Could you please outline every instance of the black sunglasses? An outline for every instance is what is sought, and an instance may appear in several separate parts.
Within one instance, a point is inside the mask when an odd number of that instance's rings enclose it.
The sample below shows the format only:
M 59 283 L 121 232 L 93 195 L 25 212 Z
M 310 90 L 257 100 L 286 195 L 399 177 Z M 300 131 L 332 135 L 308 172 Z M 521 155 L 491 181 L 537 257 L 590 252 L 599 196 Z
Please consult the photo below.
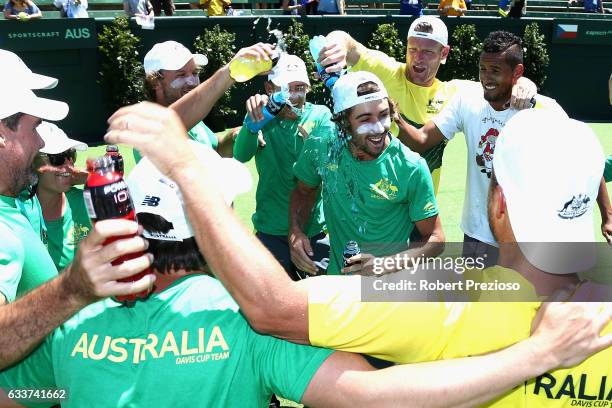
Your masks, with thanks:
M 63 165 L 66 159 L 70 159 L 74 163 L 76 160 L 76 149 L 72 148 L 68 150 L 58 154 L 41 154 L 49 159 L 49 163 L 53 166 L 59 166 Z

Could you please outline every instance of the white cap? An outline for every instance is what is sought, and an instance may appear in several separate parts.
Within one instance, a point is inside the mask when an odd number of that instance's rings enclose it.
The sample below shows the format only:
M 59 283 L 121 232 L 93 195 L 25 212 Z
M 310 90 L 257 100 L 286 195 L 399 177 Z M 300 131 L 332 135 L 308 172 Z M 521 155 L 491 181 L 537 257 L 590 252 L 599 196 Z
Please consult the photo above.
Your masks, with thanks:
M 144 62 L 144 69 L 146 75 L 162 70 L 169 70 L 173 71 L 181 69 L 186 64 L 193 58 L 196 66 L 205 66 L 208 62 L 207 56 L 200 54 L 193 54 L 183 45 L 175 41 L 168 41 L 155 44 L 149 52 L 145 55 Z
M 600 143 L 589 126 L 581 122 L 562 116 L 557 112 L 540 109 L 527 109 L 516 114 L 505 126 L 498 137 L 493 162 L 493 170 L 506 198 L 510 223 L 523 253 L 532 265 L 551 273 L 570 273 L 589 268 L 591 260 L 566 251 L 571 246 L 554 243 L 594 242 L 593 221 L 593 210 L 597 197 L 605 160 Z M 552 243 L 549 245 L 536 245 L 532 243 Z M 582 248 L 586 246 L 574 245 Z
M 133 169 L 127 179 L 128 186 L 135 208 L 136 214 L 145 213 L 151 213 L 162 217 L 172 225 L 170 230 L 164 233 L 144 231 L 143 235 L 148 238 L 167 241 L 180 241 L 194 236 L 186 214 L 183 208 L 182 196 L 176 183 L 164 175 L 152 164 L 148 158 L 144 157 Z M 252 186 L 252 180 L 249 172 L 245 165 L 233 159 L 222 158 L 210 147 L 194 141 L 189 141 L 197 158 L 215 169 L 214 173 L 218 175 L 218 186 L 223 193 L 225 201 L 230 205 L 236 196 L 250 190 Z
M 21 59 L 17 55 L 12 52 L 0 49 L 0 76 L 7 78 L 8 77 L 12 81 L 19 83 L 24 87 L 28 87 L 30 89 L 49 89 L 53 88 L 57 85 L 58 81 L 56 78 L 33 73 Z
M 21 83 L 15 85 L 11 84 L 5 85 L 5 87 L 0 95 L 0 120 L 17 113 L 22 113 L 31 115 L 39 118 L 56 121 L 64 118 L 68 115 L 69 108 L 66 103 L 49 99 L 37 97 L 30 89 L 21 87 Z
M 310 85 L 308 74 L 304 61 L 300 58 L 294 55 L 282 53 L 277 63 L 272 71 L 268 76 L 268 80 L 281 87 L 292 82 L 301 82 Z
M 86 151 L 88 146 L 84 143 L 70 138 L 66 135 L 64 131 L 55 124 L 43 121 L 36 129 L 46 145 L 40 150 L 41 153 L 50 154 L 58 154 L 73 148 L 79 151 Z
M 339 78 L 336 82 L 332 90 L 332 94 L 334 102 L 333 109 L 335 115 L 347 109 L 366 102 L 383 99 L 388 97 L 386 89 L 378 77 L 372 73 L 365 71 L 356 71 L 347 73 Z M 374 82 L 379 88 L 378 92 L 363 95 L 359 95 L 357 91 L 359 86 L 368 82 Z
M 447 28 L 445 24 L 440 18 L 431 16 L 423 16 L 414 20 L 410 26 L 408 33 L 408 38 L 413 37 L 430 39 L 436 41 L 444 46 L 448 46 L 448 32 Z M 416 26 L 421 23 L 429 23 L 432 27 L 432 33 L 417 31 L 415 31 Z

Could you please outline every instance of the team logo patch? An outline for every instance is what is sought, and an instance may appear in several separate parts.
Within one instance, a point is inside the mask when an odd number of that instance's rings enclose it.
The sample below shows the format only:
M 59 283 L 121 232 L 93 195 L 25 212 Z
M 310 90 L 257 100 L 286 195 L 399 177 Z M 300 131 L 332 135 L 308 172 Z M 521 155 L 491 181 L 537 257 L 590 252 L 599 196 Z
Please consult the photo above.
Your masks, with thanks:
M 426 106 L 426 110 L 428 114 L 438 114 L 441 110 L 445 100 L 433 98 L 428 101 L 428 105 Z
M 74 223 L 74 225 L 69 231 L 67 235 L 68 237 L 68 245 L 75 246 L 88 235 L 89 231 L 88 227 L 78 223 Z
M 435 209 L 435 205 L 431 202 L 429 202 L 424 206 L 423 210 L 426 211 L 431 211 Z
M 374 198 L 392 200 L 396 198 L 398 192 L 398 188 L 394 185 L 392 183 L 388 178 L 384 178 L 380 180 L 375 184 L 370 186 L 371 192 L 371 196 Z
M 568 201 L 564 204 L 562 209 L 558 211 L 558 217 L 565 219 L 573 219 L 581 216 L 586 213 L 589 207 L 590 198 L 585 194 L 580 194 L 573 197 Z

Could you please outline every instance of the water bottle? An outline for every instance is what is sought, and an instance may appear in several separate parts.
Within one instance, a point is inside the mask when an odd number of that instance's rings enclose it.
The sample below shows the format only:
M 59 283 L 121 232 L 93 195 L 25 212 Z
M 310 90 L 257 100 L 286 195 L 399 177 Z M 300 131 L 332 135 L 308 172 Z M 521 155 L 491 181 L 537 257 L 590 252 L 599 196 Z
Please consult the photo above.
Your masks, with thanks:
M 329 73 L 325 71 L 325 67 L 321 66 L 319 62 L 317 62 L 321 49 L 326 46 L 326 38 L 321 35 L 313 37 L 310 41 L 309 46 L 310 52 L 316 64 L 316 68 L 321 80 L 330 91 L 339 77 L 345 73 L 345 71 L 337 72 L 333 72 Z
M 343 252 L 343 266 L 346 267 L 348 266 L 347 261 L 352 257 L 361 253 L 361 251 L 357 242 L 355 241 L 348 241 Z
M 123 174 L 115 168 L 115 161 L 113 157 L 105 155 L 99 158 L 86 161 L 89 174 L 83 193 L 86 208 L 92 223 L 108 219 L 123 219 L 135 221 L 136 219 L 134 207 L 126 183 L 123 178 Z M 148 297 L 148 290 L 139 293 L 116 297 L 117 301 L 130 305 L 138 299 Z M 112 265 L 118 265 L 128 260 L 142 256 L 143 251 L 122 256 L 111 262 Z M 127 282 L 136 281 L 150 273 L 149 268 L 137 274 L 118 281 Z M 127 238 L 137 234 L 109 238 L 102 245 L 106 245 L 119 239 Z
M 250 115 L 247 114 L 244 121 L 244 125 L 248 128 L 250 132 L 255 133 L 262 129 L 262 128 L 280 112 L 287 103 L 288 96 L 286 90 L 282 90 L 272 94 L 269 98 L 267 104 L 263 108 L 263 113 L 264 119 L 256 122 L 251 119 Z
M 281 51 L 275 50 L 268 60 L 257 59 L 253 56 L 247 56 L 235 58 L 230 62 L 229 69 L 231 78 L 238 82 L 245 82 L 262 73 L 273 69 L 280 57 Z

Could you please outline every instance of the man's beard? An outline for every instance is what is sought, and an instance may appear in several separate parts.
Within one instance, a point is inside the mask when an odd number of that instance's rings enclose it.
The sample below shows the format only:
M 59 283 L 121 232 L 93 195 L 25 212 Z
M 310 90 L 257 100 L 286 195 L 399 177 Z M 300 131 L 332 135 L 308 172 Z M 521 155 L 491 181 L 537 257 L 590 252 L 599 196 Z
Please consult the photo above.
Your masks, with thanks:
M 11 174 L 10 181 L 11 179 L 11 184 L 8 189 L 10 194 L 15 197 L 29 187 L 36 184 L 38 181 L 38 177 L 31 165 L 28 169 L 13 169 L 9 168 L 8 173 Z
M 485 91 L 483 94 L 484 98 L 487 102 L 494 103 L 505 103 L 509 101 L 511 96 L 512 88 L 502 91 L 497 91 L 493 94 L 488 94 L 485 89 Z
M 182 90 L 175 89 L 168 92 L 167 93 L 165 89 L 163 90 L 163 94 L 165 105 L 163 106 L 169 106 L 178 100 L 191 91 L 196 88 L 190 88 L 186 90 L 184 89 L 180 89 Z

